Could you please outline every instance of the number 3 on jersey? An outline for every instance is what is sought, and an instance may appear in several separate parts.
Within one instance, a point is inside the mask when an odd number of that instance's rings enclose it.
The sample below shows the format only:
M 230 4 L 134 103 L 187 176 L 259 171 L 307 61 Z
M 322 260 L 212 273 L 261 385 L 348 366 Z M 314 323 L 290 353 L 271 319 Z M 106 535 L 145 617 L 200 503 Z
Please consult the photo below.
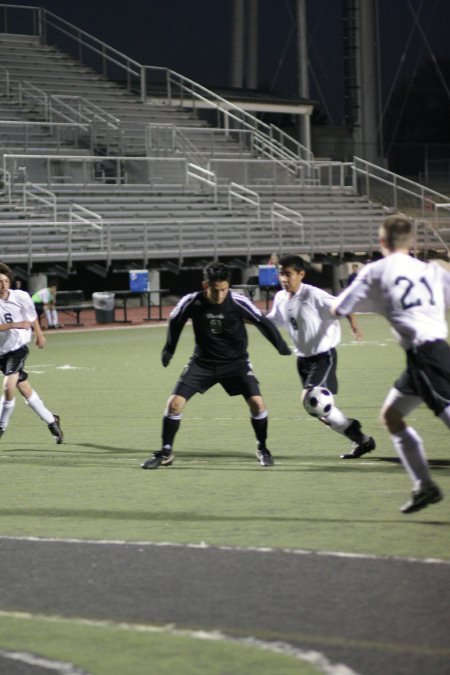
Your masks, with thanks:
M 415 282 L 404 276 L 398 276 L 395 280 L 395 285 L 400 286 L 404 289 L 400 301 L 403 309 L 405 310 L 425 304 L 435 305 L 432 289 L 425 277 L 420 277 L 420 283 Z

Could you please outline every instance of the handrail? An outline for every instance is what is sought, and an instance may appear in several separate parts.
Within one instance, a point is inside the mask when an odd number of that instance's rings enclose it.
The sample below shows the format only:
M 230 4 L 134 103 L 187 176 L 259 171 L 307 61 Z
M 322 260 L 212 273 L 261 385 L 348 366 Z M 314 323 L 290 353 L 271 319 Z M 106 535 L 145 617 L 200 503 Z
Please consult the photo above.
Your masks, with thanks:
M 0 167 L 0 174 L 3 175 L 4 192 L 7 197 L 7 204 L 11 204 L 12 191 L 11 188 L 11 173 L 5 168 Z
M 57 222 L 57 201 L 55 193 L 37 184 L 32 183 L 28 181 L 24 181 L 23 186 L 23 202 L 22 202 L 24 211 L 26 212 L 28 208 L 28 200 L 33 199 L 49 207 L 53 212 L 53 222 Z
M 277 218 L 282 221 L 289 222 L 295 225 L 300 228 L 301 234 L 301 239 L 302 245 L 304 242 L 304 219 L 301 213 L 286 206 L 277 202 L 273 202 L 271 208 L 271 212 L 272 228 L 275 228 L 275 219 Z
M 257 220 L 259 223 L 261 219 L 260 202 L 260 196 L 257 192 L 235 182 L 230 182 L 228 189 L 228 204 L 230 211 L 232 207 L 232 197 L 245 202 L 255 207 L 257 215 Z
M 96 229 L 103 230 L 103 217 L 99 214 L 77 203 L 73 202 L 70 206 L 69 211 L 69 222 L 76 220 L 90 225 Z M 80 211 L 85 214 L 91 217 L 91 219 L 86 218 L 81 215 L 78 211 Z
M 10 99 L 10 74 L 8 69 L 4 66 L 0 66 L 0 70 L 4 72 L 5 74 L 5 93 L 6 99 Z
M 253 115 L 201 85 L 170 69 L 144 65 L 139 63 L 90 34 L 49 11 L 43 8 L 30 7 L 29 9 L 38 13 L 37 31 L 42 41 L 48 41 L 49 28 L 74 41 L 78 52 L 77 59 L 83 61 L 83 50 L 87 50 L 101 59 L 103 75 L 107 77 L 107 66 L 112 65 L 124 72 L 128 87 L 131 91 L 133 78 L 138 80 L 138 88 L 142 102 L 147 101 L 147 78 L 149 74 L 156 74 L 165 79 L 166 93 L 170 101 L 174 96 L 174 89 L 178 88 L 181 101 L 187 95 L 193 102 L 198 101 L 205 103 L 223 116 L 226 129 L 233 122 L 260 133 L 267 137 L 267 148 L 273 147 L 273 159 L 280 161 L 276 151 L 277 144 L 282 146 L 285 152 L 293 160 L 311 162 L 313 158 L 311 151 L 299 143 L 288 142 L 296 149 L 286 148 L 287 135 L 275 126 L 266 124 Z M 274 137 L 278 135 L 278 142 Z
M 218 190 L 217 177 L 215 173 L 202 167 L 192 163 L 187 163 L 187 176 L 195 179 L 213 188 L 214 202 L 217 202 Z
M 434 209 L 436 203 L 448 201 L 448 197 L 422 185 L 392 172 L 384 168 L 357 157 L 354 157 L 353 164 L 353 169 L 356 177 L 360 176 L 363 181 L 367 196 L 370 198 L 371 194 L 371 180 L 375 181 L 392 189 L 393 206 L 396 210 L 399 206 L 399 195 L 403 194 L 416 199 L 418 203 L 422 216 L 424 216 L 427 210 Z
M 51 105 L 53 101 L 55 101 L 71 112 L 75 112 L 78 116 L 83 117 L 88 121 L 92 121 L 92 116 L 97 118 L 116 129 L 118 129 L 120 125 L 120 119 L 97 104 L 89 100 L 82 96 L 76 95 L 53 95 L 50 96 L 51 111 L 53 108 L 53 112 L 59 112 Z M 79 103 L 78 110 L 66 102 L 69 101 L 74 101 Z M 91 117 L 85 113 L 91 113 Z

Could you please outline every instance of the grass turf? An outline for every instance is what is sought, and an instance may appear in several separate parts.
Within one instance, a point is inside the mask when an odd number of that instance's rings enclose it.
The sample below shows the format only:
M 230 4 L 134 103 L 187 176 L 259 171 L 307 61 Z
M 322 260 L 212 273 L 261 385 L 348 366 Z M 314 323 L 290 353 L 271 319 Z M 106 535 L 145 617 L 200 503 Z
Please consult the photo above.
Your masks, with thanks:
M 337 403 L 350 416 L 356 416 L 377 440 L 377 451 L 357 461 L 341 461 L 338 455 L 349 447 L 348 441 L 306 415 L 302 408 L 294 358 L 280 357 L 256 330 L 251 329 L 251 358 L 270 412 L 269 443 L 276 460 L 275 468 L 260 468 L 254 456 L 255 443 L 246 404 L 240 397 L 229 398 L 219 385 L 188 403 L 176 442 L 174 466 L 143 472 L 138 464 L 160 445 L 161 415 L 171 389 L 193 346 L 189 327 L 170 366 L 164 370 L 158 360 L 164 336 L 163 327 L 128 330 L 102 330 L 86 333 L 52 334 L 45 351 L 33 350 L 27 365 L 31 381 L 48 406 L 61 414 L 66 443 L 56 446 L 44 424 L 19 399 L 10 425 L 1 442 L 0 532 L 4 534 L 182 542 L 202 542 L 240 546 L 269 546 L 422 557 L 450 557 L 449 537 L 442 537 L 442 526 L 448 523 L 446 501 L 407 518 L 397 510 L 410 493 L 410 481 L 396 459 L 389 437 L 377 421 L 379 405 L 403 364 L 403 353 L 390 336 L 387 326 L 373 315 L 359 319 L 367 339 L 359 345 L 351 341 L 346 325 L 339 353 L 340 390 Z M 423 436 L 436 479 L 447 494 L 450 484 L 447 429 L 422 407 L 410 419 Z
M 381 555 L 450 558 L 448 507 L 446 501 L 412 516 L 403 516 L 397 509 L 409 496 L 410 481 L 396 459 L 389 437 L 377 421 L 379 407 L 387 390 L 403 366 L 404 355 L 393 339 L 386 324 L 374 316 L 359 318 L 366 337 L 362 344 L 353 343 L 346 325 L 339 352 L 340 408 L 363 421 L 364 429 L 377 439 L 377 451 L 357 461 L 340 461 L 339 454 L 348 448 L 348 442 L 305 414 L 300 404 L 300 391 L 294 358 L 280 357 L 255 329 L 250 329 L 250 353 L 270 412 L 269 443 L 277 464 L 268 470 L 259 466 L 254 456 L 255 442 L 244 400 L 227 396 L 220 386 L 192 400 L 187 407 L 175 447 L 174 467 L 142 472 L 138 464 L 160 446 L 161 417 L 167 397 L 193 346 L 191 329 L 187 327 L 169 369 L 162 369 L 159 358 L 165 331 L 163 327 L 51 334 L 45 351 L 32 350 L 27 365 L 31 382 L 49 407 L 61 415 L 66 443 L 57 447 L 45 426 L 20 400 L 0 446 L 0 534 L 118 540 L 162 541 L 328 550 Z M 64 619 L 54 621 L 49 631 L 47 619 L 38 616 L 18 619 L 7 615 L 0 617 L 1 648 L 35 652 L 75 663 L 97 674 L 147 673 L 151 661 L 153 672 L 214 673 L 315 673 L 313 666 L 236 644 L 199 643 L 187 637 L 122 629 L 116 625 L 95 627 Z M 450 464 L 447 429 L 423 407 L 413 413 L 411 421 L 424 438 L 434 475 L 447 497 L 450 489 Z

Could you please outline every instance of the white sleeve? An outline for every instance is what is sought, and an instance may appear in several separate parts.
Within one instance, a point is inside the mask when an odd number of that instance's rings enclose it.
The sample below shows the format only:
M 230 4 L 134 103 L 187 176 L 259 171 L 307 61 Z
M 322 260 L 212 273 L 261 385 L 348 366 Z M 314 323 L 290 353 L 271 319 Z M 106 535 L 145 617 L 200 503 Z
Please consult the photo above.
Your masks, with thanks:
M 443 279 L 442 277 L 444 295 L 445 303 L 447 307 L 450 307 L 450 274 L 447 270 L 443 270 Z
M 23 315 L 24 313 L 25 320 L 32 322 L 37 318 L 35 307 L 30 295 L 24 291 L 16 291 L 16 293 L 19 293 L 23 310 Z
M 339 294 L 333 304 L 333 311 L 339 315 L 345 316 L 353 312 L 366 312 L 377 311 L 377 306 L 370 296 L 371 287 L 370 268 L 368 265 L 364 270 L 361 271 L 350 285 Z
M 280 311 L 280 292 L 275 294 L 275 295 L 271 311 L 265 316 L 276 325 L 279 326 L 284 326 L 284 322 L 283 317 Z

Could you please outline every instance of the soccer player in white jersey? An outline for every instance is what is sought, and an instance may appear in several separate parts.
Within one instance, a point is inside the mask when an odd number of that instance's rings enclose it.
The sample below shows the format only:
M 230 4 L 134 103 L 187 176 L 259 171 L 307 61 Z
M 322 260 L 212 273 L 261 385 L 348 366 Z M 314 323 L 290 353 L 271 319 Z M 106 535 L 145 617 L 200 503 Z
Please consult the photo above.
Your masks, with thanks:
M 261 395 L 259 384 L 249 361 L 246 323 L 254 324 L 273 345 L 281 355 L 291 355 L 291 351 L 279 332 L 252 302 L 240 294 L 230 290 L 230 269 L 222 263 L 214 262 L 206 266 L 203 272 L 203 290 L 185 295 L 171 312 L 166 341 L 162 354 L 162 365 L 167 368 L 174 353 L 184 325 L 191 318 L 195 339 L 195 348 L 192 356 L 183 370 L 167 403 L 162 426 L 162 448 L 141 464 L 143 469 L 156 469 L 160 466 L 170 466 L 174 459 L 172 449 L 186 403 L 197 393 L 202 394 L 216 384 L 221 384 L 229 396 L 242 395 L 245 399 L 250 411 L 250 418 L 257 442 L 256 456 L 261 466 L 268 467 L 275 463 L 266 443 L 268 424 L 268 413 Z
M 366 266 L 358 275 L 352 284 L 339 295 L 334 306 L 336 314 L 345 315 L 353 311 L 373 311 L 382 315 L 390 322 L 395 336 L 406 352 L 406 367 L 386 397 L 381 412 L 381 419 L 389 431 L 395 448 L 413 484 L 412 497 L 399 509 L 404 513 L 412 513 L 441 500 L 443 494 L 431 477 L 422 439 L 412 426 L 407 425 L 404 418 L 414 410 L 422 401 L 450 428 L 450 348 L 446 340 L 448 331 L 445 310 L 450 304 L 450 274 L 436 263 L 426 263 L 409 255 L 414 233 L 413 223 L 403 214 L 398 213 L 387 217 L 380 229 L 380 247 L 383 258 Z
M 277 325 L 286 328 L 294 344 L 294 350 L 297 357 L 297 369 L 303 386 L 302 397 L 303 401 L 308 390 L 317 385 L 328 389 L 334 394 L 338 392 L 337 368 L 337 355 L 336 348 L 342 338 L 339 320 L 330 312 L 335 297 L 323 290 L 303 282 L 305 272 L 303 259 L 297 255 L 285 255 L 280 258 L 279 280 L 283 290 L 279 291 L 275 296 L 273 306 L 267 317 Z M 331 429 L 348 438 L 353 443 L 351 451 L 340 455 L 342 459 L 354 459 L 372 451 L 375 447 L 375 440 L 362 432 L 361 423 L 356 419 L 347 417 L 335 404 L 327 417 L 318 418 Z M 353 316 L 349 316 L 349 321 L 352 331 L 356 337 L 360 338 L 359 330 Z
M 33 327 L 35 338 L 37 348 L 43 348 L 46 341 L 40 328 L 33 302 L 29 294 L 23 290 L 11 290 L 12 278 L 11 269 L 5 263 L 0 263 L 0 369 L 4 376 L 3 385 L 3 393 L 0 399 L 0 438 L 4 433 L 7 427 L 15 405 L 15 394 L 17 388 L 28 405 L 48 426 L 50 432 L 55 438 L 57 445 L 63 442 L 63 434 L 60 424 L 60 419 L 46 408 L 36 391 L 33 390 L 28 380 L 28 375 L 23 368 L 29 351 L 27 345 L 31 341 Z

